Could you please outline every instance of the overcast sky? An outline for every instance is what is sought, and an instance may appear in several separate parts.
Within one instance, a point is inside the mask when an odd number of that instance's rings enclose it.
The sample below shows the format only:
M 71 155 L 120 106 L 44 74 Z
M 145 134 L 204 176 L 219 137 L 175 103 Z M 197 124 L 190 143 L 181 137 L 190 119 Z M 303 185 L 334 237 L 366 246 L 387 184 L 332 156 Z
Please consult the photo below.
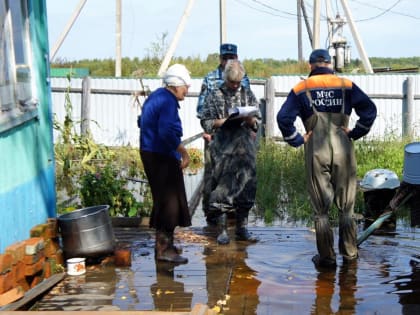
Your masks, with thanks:
M 281 60 L 298 58 L 297 18 L 296 17 L 297 5 L 295 0 L 226 0 L 226 16 L 227 42 L 236 43 L 239 47 L 239 58 L 244 59 L 269 58 Z M 420 56 L 420 0 L 347 0 L 357 30 L 368 57 L 405 57 Z M 143 58 L 148 54 L 154 43 L 158 43 L 162 35 L 167 33 L 167 44 L 171 43 L 189 0 L 122 0 L 122 56 Z M 69 60 L 115 58 L 115 14 L 116 0 L 87 0 L 80 14 L 54 58 Z M 220 37 L 219 24 L 219 0 L 195 0 L 174 54 L 176 56 L 206 58 L 209 53 L 218 53 Z M 48 23 L 50 48 L 54 47 L 74 13 L 81 0 L 47 0 Z M 327 40 L 325 1 L 322 1 L 320 45 L 326 48 Z M 352 59 L 360 57 L 348 23 L 344 28 L 344 35 L 351 48 Z M 306 59 L 311 50 L 305 24 L 303 23 L 303 54 Z M 345 13 L 341 6 L 341 0 L 331 0 L 334 15 L 339 14 L 344 17 Z M 305 4 L 312 29 L 313 0 L 304 0 Z

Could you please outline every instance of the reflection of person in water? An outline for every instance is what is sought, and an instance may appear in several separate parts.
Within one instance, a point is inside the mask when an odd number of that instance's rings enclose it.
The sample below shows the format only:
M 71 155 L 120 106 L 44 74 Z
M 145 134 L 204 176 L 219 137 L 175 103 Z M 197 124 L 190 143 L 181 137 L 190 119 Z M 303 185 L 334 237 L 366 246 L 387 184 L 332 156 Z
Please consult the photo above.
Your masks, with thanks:
M 332 310 L 332 304 L 336 280 L 336 270 L 329 270 L 319 271 L 315 285 L 316 292 L 316 296 L 314 304 L 312 308 L 311 315 L 320 314 L 320 315 L 329 314 L 356 314 L 356 302 L 355 293 L 357 289 L 356 285 L 357 283 L 357 261 L 354 261 L 350 264 L 344 264 L 340 267 L 338 275 L 338 281 L 337 285 L 339 290 L 339 303 L 337 311 Z
M 402 315 L 420 314 L 420 261 L 420 255 L 409 261 L 412 268 L 412 274 L 405 274 L 401 276 L 394 281 L 395 285 L 397 288 L 397 292 L 396 292 L 399 296 L 399 302 L 402 306 Z
M 156 310 L 163 311 L 190 311 L 192 307 L 191 305 L 193 294 L 192 292 L 185 292 L 184 284 L 181 282 L 174 281 L 174 269 L 176 265 L 166 262 L 156 261 L 156 282 L 150 288 Z
M 257 290 L 261 282 L 255 278 L 256 272 L 246 264 L 247 254 L 247 247 L 249 244 L 242 242 L 232 242 L 226 246 L 210 245 L 204 249 L 204 253 L 207 277 L 208 306 L 212 308 L 217 305 L 223 308 L 229 309 L 229 313 L 234 314 L 256 314 L 257 308 L 259 301 Z M 218 301 L 222 301 L 222 305 L 218 305 Z M 227 294 L 230 298 L 226 299 Z

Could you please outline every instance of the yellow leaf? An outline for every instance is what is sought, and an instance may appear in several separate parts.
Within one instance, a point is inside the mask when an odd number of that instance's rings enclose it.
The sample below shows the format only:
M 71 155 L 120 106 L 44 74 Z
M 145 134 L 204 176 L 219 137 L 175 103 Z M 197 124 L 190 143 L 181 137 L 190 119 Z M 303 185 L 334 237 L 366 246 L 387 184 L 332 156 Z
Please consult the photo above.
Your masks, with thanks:
M 215 306 L 211 309 L 217 313 L 220 313 L 221 309 L 219 306 Z

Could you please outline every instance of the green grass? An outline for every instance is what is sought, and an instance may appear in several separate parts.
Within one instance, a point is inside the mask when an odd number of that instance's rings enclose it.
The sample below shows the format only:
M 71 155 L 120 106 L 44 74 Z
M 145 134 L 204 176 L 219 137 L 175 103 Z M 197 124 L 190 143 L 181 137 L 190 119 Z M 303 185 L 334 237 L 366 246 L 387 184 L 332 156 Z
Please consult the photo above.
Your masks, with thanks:
M 266 224 L 270 224 L 276 219 L 302 222 L 308 225 L 312 224 L 312 209 L 306 187 L 304 159 L 304 147 L 294 148 L 288 145 L 271 141 L 263 142 L 262 140 L 257 156 L 257 192 L 256 203 L 257 215 L 263 218 Z M 384 140 L 359 140 L 354 142 L 357 162 L 357 176 L 360 181 L 367 171 L 378 168 L 392 169 L 402 180 L 402 175 L 404 155 L 404 146 L 411 141 L 407 139 L 400 140 L 392 136 L 384 136 Z M 363 193 L 358 189 L 355 209 L 355 213 L 363 213 L 364 209 Z M 330 216 L 333 221 L 337 221 L 337 209 L 333 208 Z

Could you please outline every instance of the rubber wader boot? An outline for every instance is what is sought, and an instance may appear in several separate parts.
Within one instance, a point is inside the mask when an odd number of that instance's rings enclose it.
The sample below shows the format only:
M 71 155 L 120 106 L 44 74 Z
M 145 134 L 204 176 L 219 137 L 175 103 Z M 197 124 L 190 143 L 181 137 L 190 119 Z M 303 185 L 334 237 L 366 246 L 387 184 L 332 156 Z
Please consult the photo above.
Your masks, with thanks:
M 258 238 L 254 236 L 249 232 L 247 228 L 248 222 L 248 218 L 246 217 L 238 216 L 236 220 L 236 240 L 243 241 L 254 242 L 258 242 L 259 240 Z
M 173 233 L 167 232 L 157 231 L 156 234 L 155 252 L 155 256 L 156 260 L 169 262 L 181 264 L 187 263 L 188 259 L 184 257 L 179 255 L 177 250 L 173 243 Z
M 218 221 L 219 235 L 217 236 L 217 240 L 218 244 L 225 245 L 229 243 L 230 241 L 230 239 L 227 232 L 227 215 L 228 214 L 224 213 L 219 216 Z

